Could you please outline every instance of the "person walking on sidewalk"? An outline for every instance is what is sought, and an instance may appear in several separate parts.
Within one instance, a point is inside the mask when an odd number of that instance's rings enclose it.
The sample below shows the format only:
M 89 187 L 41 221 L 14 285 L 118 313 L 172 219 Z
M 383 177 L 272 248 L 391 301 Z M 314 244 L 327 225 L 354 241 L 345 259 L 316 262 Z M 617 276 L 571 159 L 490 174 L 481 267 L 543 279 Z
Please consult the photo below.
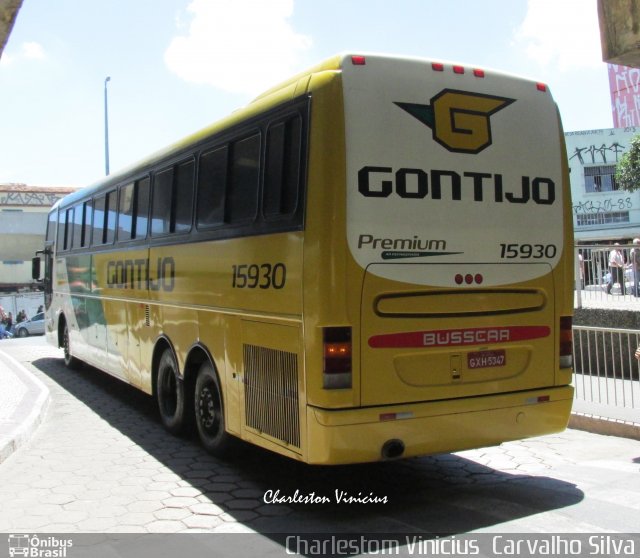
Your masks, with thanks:
M 11 336 L 7 328 L 8 317 L 3 308 L 0 305 L 0 339 L 10 338 Z
M 640 297 L 640 291 L 639 287 L 640 281 L 640 238 L 634 238 L 633 242 L 634 248 L 630 252 L 631 265 L 633 273 L 633 285 L 632 292 L 634 297 Z
M 610 251 L 609 258 L 610 278 L 606 288 L 607 294 L 610 294 L 614 283 L 620 283 L 621 293 L 624 297 L 625 293 L 625 281 L 624 270 L 625 264 L 623 255 L 619 243 L 615 243 L 614 248 Z

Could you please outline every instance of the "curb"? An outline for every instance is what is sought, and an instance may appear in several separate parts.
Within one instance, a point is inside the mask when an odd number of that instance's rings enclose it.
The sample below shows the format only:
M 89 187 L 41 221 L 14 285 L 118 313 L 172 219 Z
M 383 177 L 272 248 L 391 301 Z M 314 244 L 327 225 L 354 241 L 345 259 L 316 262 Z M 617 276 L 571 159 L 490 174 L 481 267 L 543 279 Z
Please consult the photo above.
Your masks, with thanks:
M 599 434 L 628 438 L 636 440 L 640 440 L 640 424 L 604 417 L 581 413 L 572 413 L 567 427 Z
M 12 374 L 15 380 L 24 388 L 24 392 L 18 402 L 13 407 L 8 417 L 0 418 L 0 464 L 4 461 L 29 439 L 41 423 L 48 407 L 50 400 L 50 394 L 49 389 L 17 360 L 0 350 L 0 374 Z

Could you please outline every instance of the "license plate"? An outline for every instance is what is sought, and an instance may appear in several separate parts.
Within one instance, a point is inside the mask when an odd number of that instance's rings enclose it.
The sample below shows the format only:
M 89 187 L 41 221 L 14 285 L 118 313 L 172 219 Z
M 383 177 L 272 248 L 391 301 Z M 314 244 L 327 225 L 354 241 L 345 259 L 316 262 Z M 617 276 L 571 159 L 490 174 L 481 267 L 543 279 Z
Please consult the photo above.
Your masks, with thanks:
M 496 350 L 494 351 L 481 351 L 468 353 L 468 368 L 473 369 L 506 366 L 506 354 L 505 350 Z

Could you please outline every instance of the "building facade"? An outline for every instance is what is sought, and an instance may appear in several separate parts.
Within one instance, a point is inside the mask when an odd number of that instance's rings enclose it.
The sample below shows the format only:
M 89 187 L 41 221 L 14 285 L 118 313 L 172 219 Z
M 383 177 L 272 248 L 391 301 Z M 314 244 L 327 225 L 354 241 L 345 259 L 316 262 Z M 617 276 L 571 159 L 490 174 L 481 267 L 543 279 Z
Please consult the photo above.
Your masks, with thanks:
M 61 187 L 35 187 L 18 184 L 0 184 L 0 292 L 17 292 L 35 288 L 31 275 L 31 261 L 37 250 L 43 250 L 48 211 L 57 200 L 76 190 L 75 188 Z
M 576 242 L 585 243 L 605 241 L 619 241 L 626 242 L 640 235 L 640 191 L 630 192 L 621 189 L 615 179 L 616 165 L 621 156 L 629 147 L 631 138 L 640 133 L 640 127 L 619 128 L 566 132 L 565 137 L 570 172 L 575 238 Z
M 610 89 L 613 123 L 613 127 L 620 128 L 636 127 L 640 126 L 640 69 L 611 64 L 607 64 Z

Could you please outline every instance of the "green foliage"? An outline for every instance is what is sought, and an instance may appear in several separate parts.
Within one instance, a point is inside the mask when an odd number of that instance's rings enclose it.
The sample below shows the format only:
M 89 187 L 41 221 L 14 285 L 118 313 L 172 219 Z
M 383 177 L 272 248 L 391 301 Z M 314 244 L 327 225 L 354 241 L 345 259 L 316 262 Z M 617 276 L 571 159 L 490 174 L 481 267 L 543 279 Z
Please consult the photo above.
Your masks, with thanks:
M 635 135 L 630 142 L 630 147 L 628 151 L 624 153 L 617 164 L 616 171 L 616 180 L 620 188 L 632 192 L 640 189 L 640 135 Z

